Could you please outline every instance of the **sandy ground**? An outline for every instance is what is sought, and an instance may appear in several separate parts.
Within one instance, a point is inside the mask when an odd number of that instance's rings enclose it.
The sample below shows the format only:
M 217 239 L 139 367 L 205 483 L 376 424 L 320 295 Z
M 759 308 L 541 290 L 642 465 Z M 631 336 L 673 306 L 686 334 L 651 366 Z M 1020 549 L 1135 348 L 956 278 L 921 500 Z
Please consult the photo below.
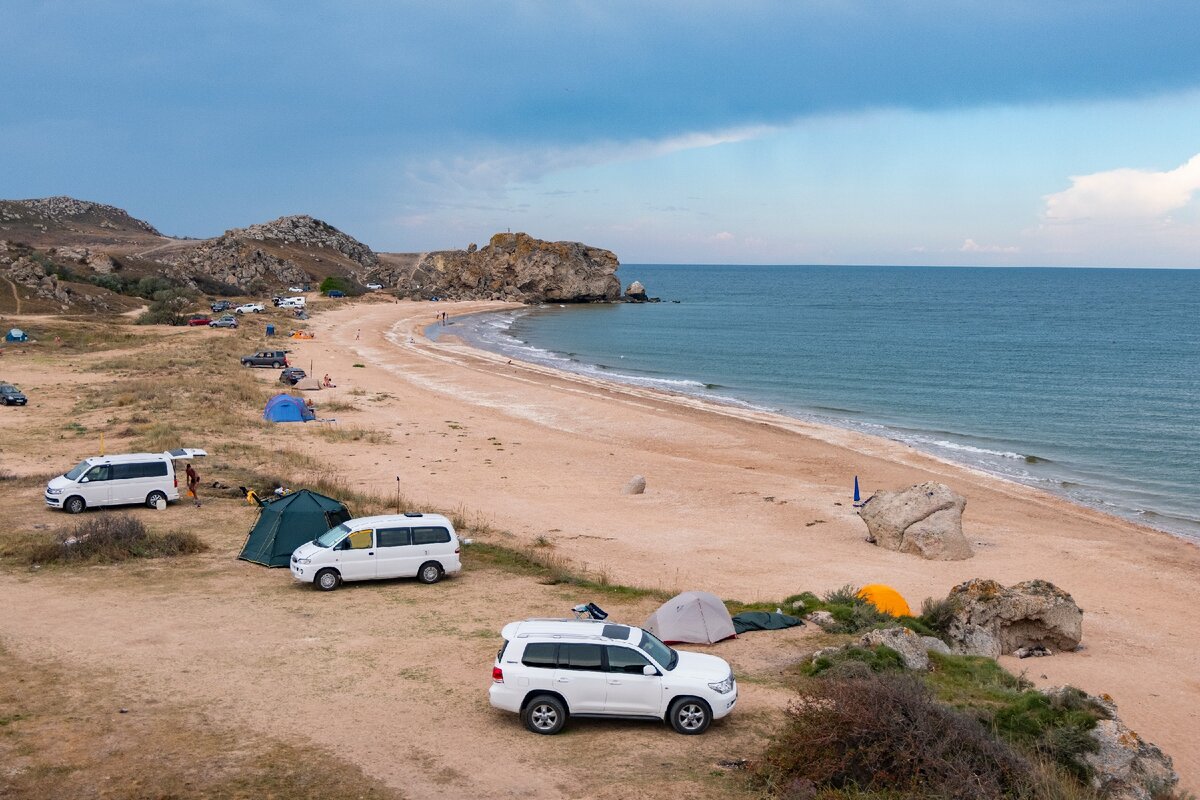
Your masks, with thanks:
M 1085 611 L 1083 646 L 1078 652 L 1029 661 L 1004 660 L 1040 686 L 1068 683 L 1114 696 L 1128 724 L 1171 754 L 1187 788 L 1200 787 L 1200 746 L 1193 735 L 1200 715 L 1200 676 L 1194 666 L 1200 634 L 1187 600 L 1200 580 L 1200 552 L 1195 545 L 931 458 L 896 443 L 648 390 L 616 386 L 514 362 L 465 347 L 449 336 L 434 344 L 420 333 L 442 310 L 457 315 L 504 305 L 499 303 L 359 303 L 314 317 L 312 341 L 288 341 L 294 363 L 338 383 L 314 399 L 353 404 L 354 410 L 331 412 L 340 427 L 391 432 L 387 443 L 332 442 L 305 432 L 289 435 L 289 446 L 309 453 L 362 489 L 412 498 L 438 508 L 452 508 L 528 543 L 541 536 L 559 553 L 616 582 L 675 590 L 702 589 L 748 601 L 881 581 L 899 588 L 914 606 L 973 576 L 1011 582 L 1042 577 L 1071 592 Z M 113 671 L 151 695 L 209 704 L 220 720 L 284 736 L 305 736 L 411 795 L 567 797 L 597 751 L 615 762 L 613 794 L 633 787 L 636 775 L 665 781 L 663 791 L 720 794 L 721 778 L 706 777 L 718 757 L 746 757 L 762 743 L 766 721 L 787 696 L 766 682 L 747 681 L 744 708 L 697 743 L 652 726 L 581 724 L 577 740 L 536 738 L 486 705 L 487 673 L 503 621 L 533 614 L 561 614 L 565 606 L 589 598 L 504 573 L 466 573 L 437 595 L 412 582 L 391 582 L 317 595 L 221 552 L 178 574 L 158 566 L 109 585 L 102 572 L 32 576 L 0 585 L 0 636 L 24 658 Z M 939 479 L 968 498 L 964 524 L 977 555 L 966 562 L 930 562 L 870 546 L 848 496 L 855 474 L 866 492 Z M 742 674 L 778 672 L 808 633 L 786 633 L 717 646 Z M 8 361 L 0 377 L 71 394 L 87 376 Z M 222 542 L 234 549 L 253 519 L 249 509 L 229 509 Z M 26 471 L 62 466 L 69 442 L 52 441 Z M 647 477 L 645 495 L 624 496 L 620 489 L 635 473 Z M 617 610 L 634 622 L 653 606 L 643 601 Z M 64 516 L 41 509 L 37 522 L 59 526 Z M 0 437 L 22 423 L 0 414 Z M 393 743 L 411 756 L 398 762 Z M 31 508 L 41 491 L 27 491 Z

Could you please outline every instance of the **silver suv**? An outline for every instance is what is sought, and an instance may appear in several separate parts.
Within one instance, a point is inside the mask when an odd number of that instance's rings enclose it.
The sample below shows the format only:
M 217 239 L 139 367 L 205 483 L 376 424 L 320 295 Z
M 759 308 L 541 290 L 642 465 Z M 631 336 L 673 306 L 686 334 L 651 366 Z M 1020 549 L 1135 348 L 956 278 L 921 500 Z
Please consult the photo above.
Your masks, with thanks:
M 531 732 L 548 735 L 560 732 L 570 716 L 640 718 L 664 720 L 681 734 L 702 734 L 713 720 L 728 716 L 737 701 L 737 686 L 729 664 L 719 657 L 673 649 L 648 632 L 636 627 L 595 620 L 532 619 L 508 624 L 501 630 L 504 642 L 495 659 L 489 696 L 492 706 L 518 714 Z

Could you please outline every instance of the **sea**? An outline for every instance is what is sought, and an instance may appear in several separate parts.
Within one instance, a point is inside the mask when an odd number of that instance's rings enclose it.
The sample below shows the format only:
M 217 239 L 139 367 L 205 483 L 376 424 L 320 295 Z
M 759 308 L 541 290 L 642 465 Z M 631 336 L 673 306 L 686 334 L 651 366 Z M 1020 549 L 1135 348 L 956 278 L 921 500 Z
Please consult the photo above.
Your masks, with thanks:
M 539 306 L 462 318 L 446 329 L 483 349 L 581 374 L 682 393 L 869 433 L 1200 542 L 1200 270 L 622 264 L 619 273 L 623 286 L 639 279 L 660 303 Z

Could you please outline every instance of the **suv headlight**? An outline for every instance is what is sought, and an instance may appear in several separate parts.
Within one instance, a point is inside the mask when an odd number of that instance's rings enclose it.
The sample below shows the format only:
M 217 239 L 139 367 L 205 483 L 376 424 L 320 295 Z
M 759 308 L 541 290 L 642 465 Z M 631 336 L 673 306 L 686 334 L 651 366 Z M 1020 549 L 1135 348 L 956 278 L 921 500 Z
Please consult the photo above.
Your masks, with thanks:
M 47 487 L 46 493 L 52 495 L 57 495 L 62 493 L 64 489 L 58 488 L 51 488 Z
M 729 693 L 733 688 L 734 678 L 731 672 L 728 677 L 720 682 L 708 684 L 709 688 L 721 694 Z

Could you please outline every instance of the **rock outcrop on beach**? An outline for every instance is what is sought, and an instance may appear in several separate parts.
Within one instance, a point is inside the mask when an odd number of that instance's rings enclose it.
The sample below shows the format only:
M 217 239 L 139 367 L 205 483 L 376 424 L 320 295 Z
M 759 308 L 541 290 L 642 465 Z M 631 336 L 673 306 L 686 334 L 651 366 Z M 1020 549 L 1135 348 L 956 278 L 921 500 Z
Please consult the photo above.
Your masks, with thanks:
M 907 669 L 922 671 L 930 669 L 930 660 L 927 654 L 931 651 L 946 654 L 950 654 L 950 648 L 941 640 L 931 636 L 922 636 L 907 628 L 898 626 L 868 632 L 860 637 L 859 644 L 864 647 L 886 646 L 899 654 Z
M 868 527 L 868 541 L 888 549 L 916 555 L 933 560 L 963 560 L 971 557 L 973 553 L 962 531 L 962 516 L 966 503 L 965 499 L 943 484 L 927 482 L 899 491 L 878 491 L 864 503 L 858 513 Z
M 410 271 L 402 268 L 381 269 L 373 273 L 382 283 L 419 298 L 486 299 L 526 302 L 592 302 L 617 300 L 620 295 L 620 283 L 615 273 L 620 263 L 612 252 L 576 242 L 546 242 L 522 233 L 495 234 L 486 246 L 472 250 L 441 251 L 424 254 Z
M 1036 579 L 1005 587 L 992 579 L 972 579 L 952 588 L 948 597 L 954 610 L 948 629 L 948 636 L 955 651 L 962 654 L 992 657 L 1013 653 L 1020 648 L 1042 646 L 1053 652 L 1074 650 L 1081 641 L 1083 613 L 1069 593 L 1044 580 Z

